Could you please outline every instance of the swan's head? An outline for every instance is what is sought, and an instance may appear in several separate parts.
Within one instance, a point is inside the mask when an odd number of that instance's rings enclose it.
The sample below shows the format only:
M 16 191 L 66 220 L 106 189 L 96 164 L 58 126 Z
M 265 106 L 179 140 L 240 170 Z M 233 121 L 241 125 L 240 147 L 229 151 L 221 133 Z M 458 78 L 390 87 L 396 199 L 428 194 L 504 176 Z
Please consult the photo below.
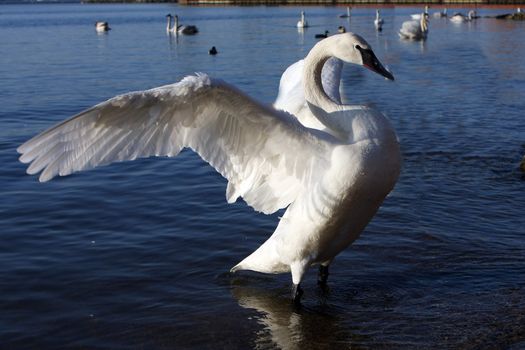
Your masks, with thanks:
M 363 38 L 356 34 L 352 33 L 344 33 L 329 37 L 329 44 L 332 49 L 332 55 L 346 62 L 361 65 L 371 70 L 376 73 L 381 75 L 390 80 L 394 80 L 394 76 L 382 65 L 373 52 L 371 47 Z

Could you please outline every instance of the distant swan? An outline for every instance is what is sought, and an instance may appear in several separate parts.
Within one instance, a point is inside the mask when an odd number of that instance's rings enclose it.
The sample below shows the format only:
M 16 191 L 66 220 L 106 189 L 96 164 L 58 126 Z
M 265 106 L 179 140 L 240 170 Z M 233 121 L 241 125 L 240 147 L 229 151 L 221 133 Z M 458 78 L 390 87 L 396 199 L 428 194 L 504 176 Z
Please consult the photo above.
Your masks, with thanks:
M 419 20 L 424 16 L 428 17 L 429 15 L 428 11 L 429 9 L 428 5 L 425 5 L 424 12 L 423 14 L 412 14 L 411 17 L 414 20 Z
M 167 27 L 166 29 L 168 33 L 182 34 L 187 35 L 193 35 L 198 33 L 198 30 L 196 26 L 192 25 L 185 26 L 181 25 L 179 25 L 179 22 L 178 15 L 173 16 L 169 14 L 165 17 L 167 17 Z M 172 20 L 173 18 L 174 23 L 172 27 L 171 25 Z
M 105 32 L 111 30 L 111 28 L 109 26 L 108 22 L 102 22 L 100 21 L 95 23 L 95 28 L 97 32 Z
M 305 18 L 305 12 L 303 11 L 301 11 L 301 17 L 300 19 L 297 23 L 297 27 L 300 28 L 304 28 L 308 27 L 308 24 Z
M 420 15 L 421 20 L 413 20 L 404 22 L 399 32 L 399 36 L 404 39 L 415 40 L 425 40 L 427 36 L 428 30 L 428 20 L 424 13 Z
M 460 23 L 472 21 L 472 20 L 477 18 L 476 13 L 474 10 L 470 10 L 466 16 L 460 13 L 456 13 L 452 16 L 450 17 L 450 21 L 457 23 Z
M 338 16 L 341 18 L 350 18 L 351 16 L 351 11 L 350 7 L 345 8 L 347 9 L 347 10 L 346 14 L 342 14 Z
M 241 197 L 256 210 L 268 214 L 287 208 L 273 235 L 254 252 L 230 270 L 250 270 L 266 273 L 292 273 L 292 299 L 298 303 L 302 293 L 300 282 L 311 265 L 320 264 L 319 283 L 326 283 L 329 263 L 358 237 L 396 183 L 400 171 L 401 155 L 396 135 L 389 121 L 377 110 L 372 107 L 339 104 L 326 96 L 321 81 L 322 67 L 330 57 L 363 66 L 389 79 L 394 77 L 380 63 L 366 41 L 358 35 L 347 33 L 332 36 L 317 43 L 305 58 L 302 76 L 305 100 L 312 114 L 323 126 L 322 130 L 306 128 L 294 116 L 258 102 L 231 85 L 203 74 L 189 76 L 177 83 L 148 90 L 128 93 L 101 103 L 45 131 L 26 142 L 17 149 L 22 163 L 31 163 L 27 170 L 30 175 L 40 172 L 40 181 L 47 181 L 58 175 L 62 176 L 114 162 L 153 156 L 176 156 L 185 146 L 194 150 L 228 180 L 226 195 L 229 204 Z
M 376 9 L 376 17 L 374 21 L 374 25 L 377 31 L 382 31 L 382 27 L 384 23 L 384 20 L 381 18 L 380 17 L 379 9 Z
M 436 18 L 448 17 L 447 16 L 447 8 L 445 8 L 440 12 L 436 12 L 432 15 Z

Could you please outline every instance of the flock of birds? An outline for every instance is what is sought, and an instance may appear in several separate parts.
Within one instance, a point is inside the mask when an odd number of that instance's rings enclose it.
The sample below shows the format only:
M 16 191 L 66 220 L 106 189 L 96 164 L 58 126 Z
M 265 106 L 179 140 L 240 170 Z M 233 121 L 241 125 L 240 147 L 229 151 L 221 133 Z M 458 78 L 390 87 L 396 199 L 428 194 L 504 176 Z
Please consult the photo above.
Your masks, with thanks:
M 297 23 L 297 28 L 302 29 L 309 27 L 304 11 L 301 11 L 299 20 Z M 384 21 L 380 16 L 379 9 L 376 9 L 376 17 L 374 21 L 374 25 L 376 29 L 381 32 Z M 351 18 L 351 10 L 348 6 L 346 13 L 339 15 L 339 18 Z M 316 38 L 325 38 L 329 36 L 329 31 L 325 31 L 324 33 L 315 35 Z M 338 26 L 338 33 L 342 33 L 346 32 L 346 28 L 343 26 Z

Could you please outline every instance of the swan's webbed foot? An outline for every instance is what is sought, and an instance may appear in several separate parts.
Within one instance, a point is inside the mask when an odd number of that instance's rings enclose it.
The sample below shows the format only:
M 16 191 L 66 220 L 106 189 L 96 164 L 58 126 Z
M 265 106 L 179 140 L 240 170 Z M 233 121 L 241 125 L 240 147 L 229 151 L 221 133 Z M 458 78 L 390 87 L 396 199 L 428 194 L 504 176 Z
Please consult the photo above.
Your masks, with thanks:
M 328 277 L 329 275 L 329 268 L 330 267 L 321 265 L 319 266 L 318 281 L 318 285 L 322 286 L 326 286 Z
M 293 284 L 292 287 L 291 294 L 294 305 L 299 305 L 300 303 L 301 296 L 303 295 L 303 291 L 299 284 Z

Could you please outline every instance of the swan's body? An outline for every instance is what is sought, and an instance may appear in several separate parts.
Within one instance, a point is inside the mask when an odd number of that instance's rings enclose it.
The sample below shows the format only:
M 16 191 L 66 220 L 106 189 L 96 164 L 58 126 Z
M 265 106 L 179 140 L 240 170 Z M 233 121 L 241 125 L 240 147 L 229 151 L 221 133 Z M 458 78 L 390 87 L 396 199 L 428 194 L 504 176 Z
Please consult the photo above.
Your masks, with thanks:
M 382 27 L 384 23 L 384 20 L 381 18 L 380 17 L 379 9 L 376 9 L 376 17 L 374 21 L 374 25 L 377 31 L 382 31 Z
M 427 19 L 429 15 L 428 12 L 429 8 L 428 5 L 426 5 L 422 14 L 420 13 L 416 14 L 412 14 L 411 17 L 414 20 L 419 20 L 423 17 L 427 17 Z
M 308 27 L 308 24 L 305 18 L 305 12 L 303 11 L 301 11 L 301 16 L 300 20 L 297 23 L 297 28 L 304 28 Z
M 448 17 L 447 16 L 447 8 L 444 8 L 443 11 L 439 12 L 436 12 L 432 15 L 436 18 Z
M 400 169 L 401 157 L 396 135 L 388 120 L 378 111 L 370 107 L 342 105 L 330 99 L 323 90 L 321 72 L 326 61 L 332 57 L 364 66 L 390 79 L 392 75 L 383 68 L 364 39 L 351 32 L 332 36 L 316 44 L 303 62 L 302 79 L 305 103 L 322 128 L 309 129 L 292 115 L 261 104 L 224 82 L 201 74 L 187 77 L 177 83 L 148 90 L 121 95 L 99 104 L 36 136 L 19 147 L 20 161 L 31 164 L 26 172 L 30 174 L 41 172 L 40 181 L 47 181 L 58 175 L 64 175 L 114 162 L 152 156 L 176 156 L 185 146 L 193 149 L 228 180 L 226 194 L 229 204 L 241 197 L 256 210 L 267 214 L 288 207 L 272 236 L 252 254 L 233 267 L 232 271 L 251 270 L 267 273 L 291 272 L 294 285 L 294 301 L 300 298 L 299 284 L 309 266 L 320 263 L 324 272 L 335 256 L 355 240 L 373 216 L 396 182 Z
M 460 13 L 456 13 L 452 16 L 450 17 L 450 21 L 457 23 L 469 22 L 477 18 L 476 13 L 474 10 L 470 10 L 466 16 Z
M 350 7 L 345 8 L 347 9 L 347 10 L 346 14 L 342 14 L 338 16 L 341 18 L 350 18 L 351 16 L 351 11 Z
M 167 27 L 166 29 L 168 33 L 180 34 L 187 35 L 193 35 L 198 33 L 198 29 L 196 26 L 192 25 L 179 25 L 179 22 L 178 15 L 173 16 L 169 14 L 165 17 L 167 17 Z M 171 24 L 173 18 L 173 27 Z
M 425 40 L 427 36 L 428 30 L 428 22 L 427 17 L 423 13 L 420 20 L 414 20 L 403 22 L 402 26 L 399 32 L 399 36 L 404 39 L 413 40 Z
M 97 22 L 96 21 L 95 26 L 96 31 L 102 33 L 102 32 L 106 32 L 112 29 L 109 26 L 108 22 Z

